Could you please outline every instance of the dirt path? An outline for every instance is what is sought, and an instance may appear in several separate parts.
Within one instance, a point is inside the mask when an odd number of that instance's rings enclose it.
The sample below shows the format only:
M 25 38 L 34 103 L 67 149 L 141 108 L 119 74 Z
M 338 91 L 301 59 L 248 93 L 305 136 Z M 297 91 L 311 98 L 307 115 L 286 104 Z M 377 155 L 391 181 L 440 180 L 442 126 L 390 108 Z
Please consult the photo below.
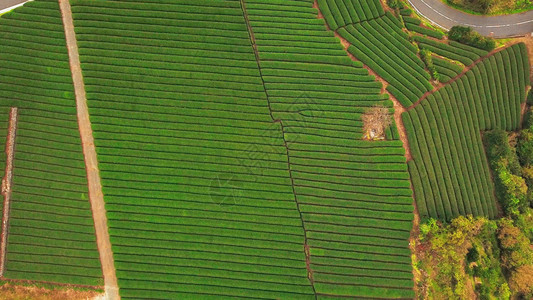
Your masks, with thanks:
M 0 253 L 0 277 L 3 277 L 5 270 L 8 231 L 11 190 L 13 165 L 14 157 L 15 141 L 18 119 L 18 109 L 15 107 L 11 107 L 10 113 L 8 131 L 6 142 L 6 159 L 5 176 L 2 181 L 2 194 L 4 197 L 2 225 L 1 240 Z
M 70 3 L 66 0 L 59 0 L 65 33 L 70 65 L 76 98 L 77 116 L 86 168 L 90 201 L 95 228 L 96 237 L 102 268 L 105 285 L 105 290 L 107 299 L 120 299 L 111 246 L 108 230 L 105 206 L 100 179 L 97 159 L 91 125 L 88 111 L 87 102 L 78 51 L 77 42 L 75 34 Z

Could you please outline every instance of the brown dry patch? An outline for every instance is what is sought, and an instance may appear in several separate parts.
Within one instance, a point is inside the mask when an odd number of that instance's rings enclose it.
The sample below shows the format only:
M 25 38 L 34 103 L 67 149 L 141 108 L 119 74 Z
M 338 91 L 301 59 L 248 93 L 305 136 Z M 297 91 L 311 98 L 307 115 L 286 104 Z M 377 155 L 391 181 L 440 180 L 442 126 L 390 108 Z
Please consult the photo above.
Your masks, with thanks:
M 520 128 L 522 125 L 525 114 L 527 110 L 527 103 L 525 102 L 524 101 L 521 105 L 520 122 Z M 526 96 L 527 98 L 527 93 Z
M 100 291 L 82 291 L 69 288 L 53 289 L 48 289 L 43 287 L 33 286 L 18 285 L 8 282 L 6 282 L 0 286 L 0 299 L 7 300 L 63 300 L 67 299 L 70 300 L 93 299 L 101 295 Z

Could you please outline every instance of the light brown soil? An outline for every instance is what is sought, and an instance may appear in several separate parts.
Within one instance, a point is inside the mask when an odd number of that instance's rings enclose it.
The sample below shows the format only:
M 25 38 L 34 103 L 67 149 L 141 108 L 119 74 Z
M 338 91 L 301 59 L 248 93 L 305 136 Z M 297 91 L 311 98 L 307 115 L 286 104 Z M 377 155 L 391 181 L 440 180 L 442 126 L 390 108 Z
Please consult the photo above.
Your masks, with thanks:
M 68 288 L 48 289 L 43 287 L 20 285 L 7 282 L 0 285 L 0 299 L 7 300 L 24 300 L 28 299 L 35 300 L 77 300 L 94 299 L 102 294 L 98 291 L 82 291 Z
M 527 110 L 527 103 L 525 102 L 521 104 L 520 122 L 520 124 L 519 122 L 520 126 L 522 126 L 523 120 L 524 117 Z M 526 96 L 527 98 L 527 93 Z
M 407 110 L 399 103 L 399 102 L 396 98 L 389 93 L 388 93 L 391 100 L 392 100 L 394 107 L 394 117 L 399 135 L 402 142 L 402 144 L 405 150 L 405 154 L 406 160 L 407 162 L 412 160 L 412 157 L 408 141 L 406 130 L 403 121 L 401 117 L 401 114 Z
M 3 276 L 5 269 L 6 254 L 9 216 L 11 192 L 12 176 L 16 133 L 18 118 L 18 110 L 16 107 L 12 107 L 10 111 L 9 124 L 6 145 L 6 159 L 5 176 L 2 180 L 2 194 L 4 197 L 1 234 L 0 257 L 0 276 Z
M 63 21 L 69 57 L 70 66 L 75 90 L 78 122 L 82 145 L 86 168 L 89 194 L 95 229 L 97 245 L 99 251 L 105 285 L 107 299 L 120 299 L 111 246 L 107 225 L 107 221 L 97 159 L 91 125 L 88 112 L 86 95 L 79 57 L 70 4 L 67 0 L 59 0 Z

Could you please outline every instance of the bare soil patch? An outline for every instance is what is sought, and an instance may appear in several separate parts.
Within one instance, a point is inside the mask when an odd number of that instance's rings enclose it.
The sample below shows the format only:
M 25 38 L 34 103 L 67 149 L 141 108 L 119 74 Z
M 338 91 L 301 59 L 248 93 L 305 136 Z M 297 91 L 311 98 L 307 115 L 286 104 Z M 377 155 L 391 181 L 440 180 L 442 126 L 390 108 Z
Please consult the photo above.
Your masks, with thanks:
M 0 299 L 7 300 L 24 300 L 28 299 L 35 300 L 72 300 L 99 299 L 97 298 L 103 294 L 101 292 L 96 290 L 92 291 L 88 290 L 84 291 L 67 287 L 47 288 L 40 286 L 24 284 L 25 285 L 10 283 L 12 282 L 6 282 L 0 285 Z
M 520 122 L 520 127 L 522 126 L 523 120 L 524 117 L 527 110 L 527 103 L 525 102 L 521 104 Z M 526 96 L 527 98 L 527 93 Z

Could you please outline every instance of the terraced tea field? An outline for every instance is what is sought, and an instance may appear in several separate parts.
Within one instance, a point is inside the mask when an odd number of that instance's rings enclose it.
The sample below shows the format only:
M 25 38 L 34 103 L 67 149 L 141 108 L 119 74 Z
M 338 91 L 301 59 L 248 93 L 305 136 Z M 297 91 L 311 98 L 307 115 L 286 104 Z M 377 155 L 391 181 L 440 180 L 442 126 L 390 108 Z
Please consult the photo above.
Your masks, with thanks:
M 463 214 L 497 216 L 496 203 L 479 133 L 491 128 L 516 129 L 527 85 L 529 66 L 523 43 L 490 54 L 458 43 L 440 41 L 406 9 L 398 16 L 378 1 L 313 0 L 70 0 L 71 12 L 53 0 L 36 0 L 0 18 L 0 141 L 6 141 L 10 107 L 19 108 L 7 250 L 5 279 L 22 279 L 118 289 L 121 299 L 207 299 L 232 298 L 289 299 L 343 298 L 408 299 L 415 298 L 409 239 L 413 225 L 414 196 L 421 216 L 446 220 Z M 363 114 L 379 104 L 396 116 L 382 141 L 363 140 Z M 85 140 L 87 132 L 78 128 L 76 104 L 81 101 L 87 104 L 98 162 L 89 162 Z M 105 205 L 112 260 L 104 258 L 101 240 L 94 237 L 101 217 L 94 206 Z M 428 49 L 443 84 L 433 81 L 418 49 Z M 72 17 L 76 40 L 67 45 L 64 30 L 72 37 L 64 18 Z M 98 172 L 101 185 L 87 187 L 93 173 Z M 99 258 L 118 280 L 118 287 L 112 284 Z M 79 51 L 79 66 L 73 58 L 73 42 Z M 103 203 L 93 200 L 101 188 Z M 0 168 L 5 169 L 5 154 L 0 156 Z M 76 81 L 79 68 L 83 77 Z
M 481 137 L 481 131 L 496 129 L 512 130 L 519 127 L 521 105 L 525 100 L 525 90 L 529 80 L 527 76 L 529 68 L 524 44 L 518 44 L 497 53 L 476 65 L 459 79 L 430 95 L 418 105 L 402 116 L 409 136 L 409 142 L 414 158 L 409 164 L 420 215 L 424 217 L 431 217 L 449 220 L 454 217 L 468 214 L 495 217 L 497 213 L 493 182 L 492 182 Z

